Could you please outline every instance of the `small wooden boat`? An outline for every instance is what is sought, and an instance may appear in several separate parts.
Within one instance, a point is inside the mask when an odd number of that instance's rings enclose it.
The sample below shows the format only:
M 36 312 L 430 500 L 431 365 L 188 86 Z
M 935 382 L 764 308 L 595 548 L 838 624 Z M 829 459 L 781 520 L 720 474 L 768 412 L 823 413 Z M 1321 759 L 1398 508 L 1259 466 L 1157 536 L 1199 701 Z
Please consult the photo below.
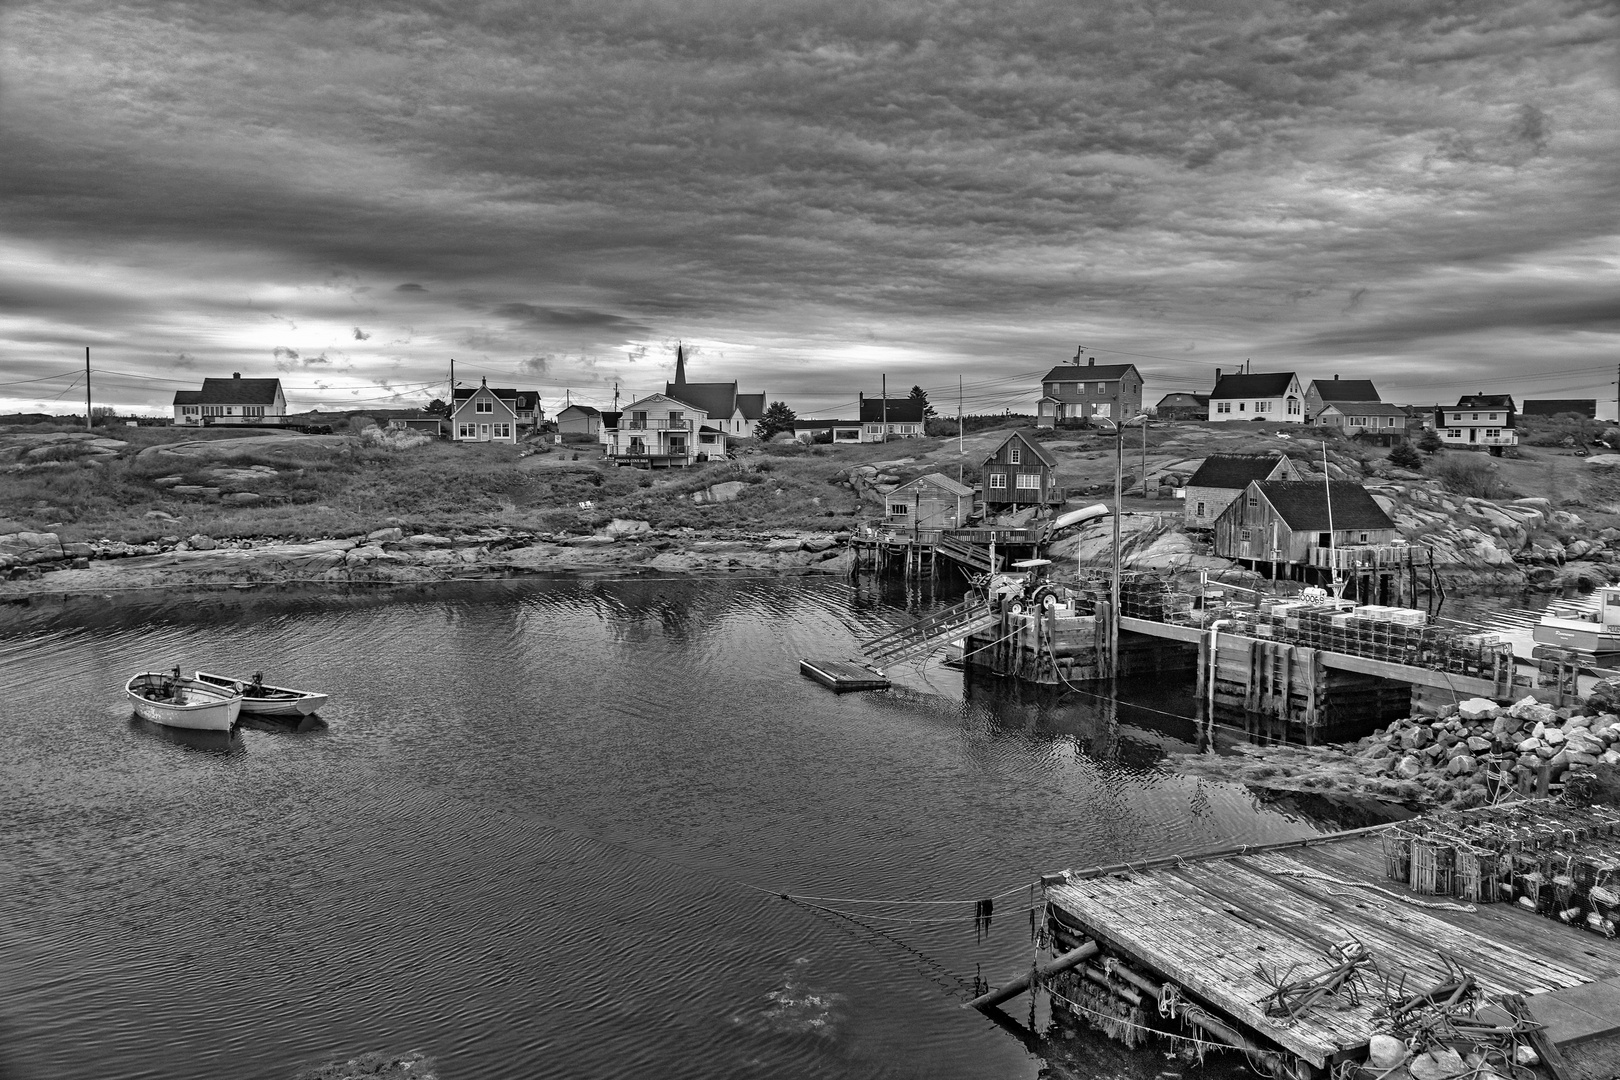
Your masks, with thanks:
M 241 713 L 252 716 L 294 719 L 314 714 L 329 701 L 329 695 L 302 690 L 268 685 L 262 682 L 262 673 L 257 673 L 249 680 L 238 679 L 199 670 L 195 672 L 196 680 L 215 687 L 233 690 L 242 695 Z
M 1589 607 L 1582 603 L 1566 604 L 1555 603 L 1533 628 L 1532 637 L 1537 644 L 1568 649 L 1589 658 L 1601 658 L 1606 661 L 1620 660 L 1620 587 L 1606 587 L 1598 590 L 1597 602 Z
M 211 731 L 230 731 L 237 721 L 242 703 L 240 692 L 192 679 L 184 679 L 177 668 L 169 673 L 146 672 L 135 675 L 126 684 L 126 693 L 131 700 L 136 715 L 144 720 L 171 727 Z

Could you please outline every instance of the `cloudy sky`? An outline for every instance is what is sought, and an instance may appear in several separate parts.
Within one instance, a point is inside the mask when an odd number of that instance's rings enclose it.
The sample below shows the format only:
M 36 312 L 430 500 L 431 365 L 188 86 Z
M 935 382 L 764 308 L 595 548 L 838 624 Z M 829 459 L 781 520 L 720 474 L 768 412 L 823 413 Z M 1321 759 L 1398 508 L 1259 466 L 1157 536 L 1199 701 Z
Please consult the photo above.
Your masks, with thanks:
M 968 412 L 1032 408 L 1038 374 L 1084 347 L 1102 363 L 1136 362 L 1152 399 L 1169 390 L 1208 390 L 1218 366 L 1375 378 L 1387 399 L 1425 403 L 1476 390 L 1597 399 L 1612 417 L 1620 352 L 1620 17 L 1611 0 L 736 0 L 253 0 L 14 0 L 0 8 L 0 409 L 82 409 L 84 349 L 90 347 L 97 402 L 155 411 L 206 375 L 281 376 L 294 406 L 415 405 L 444 392 L 451 357 L 462 381 L 538 387 L 552 409 L 565 393 L 599 404 L 661 386 L 684 339 L 693 379 L 736 379 L 811 414 L 919 383 L 950 413 L 962 381 Z

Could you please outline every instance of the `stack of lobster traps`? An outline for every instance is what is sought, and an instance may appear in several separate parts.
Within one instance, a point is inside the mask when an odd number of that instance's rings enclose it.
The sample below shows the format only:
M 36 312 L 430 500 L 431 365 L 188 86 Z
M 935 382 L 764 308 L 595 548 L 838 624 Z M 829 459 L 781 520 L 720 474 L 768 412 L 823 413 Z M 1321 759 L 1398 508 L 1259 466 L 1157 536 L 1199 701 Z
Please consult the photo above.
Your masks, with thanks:
M 1381 835 L 1386 875 L 1420 894 L 1449 896 L 1475 903 L 1512 903 L 1547 917 L 1614 938 L 1620 931 L 1620 810 L 1606 807 L 1581 807 L 1559 802 L 1534 801 L 1461 812 L 1442 813 L 1389 828 Z

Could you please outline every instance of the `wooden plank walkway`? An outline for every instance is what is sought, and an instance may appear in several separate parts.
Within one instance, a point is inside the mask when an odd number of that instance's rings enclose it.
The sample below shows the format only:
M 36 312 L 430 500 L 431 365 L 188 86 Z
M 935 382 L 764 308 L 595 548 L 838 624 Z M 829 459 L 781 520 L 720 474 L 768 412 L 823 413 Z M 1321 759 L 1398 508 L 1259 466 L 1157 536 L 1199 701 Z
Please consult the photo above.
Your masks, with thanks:
M 888 689 L 891 685 L 890 680 L 868 668 L 852 662 L 802 659 L 800 666 L 800 673 L 839 693 Z
M 1447 958 L 1474 976 L 1490 999 L 1506 993 L 1545 994 L 1620 976 L 1620 943 L 1534 914 L 1507 903 L 1479 904 L 1474 912 L 1413 905 L 1356 884 L 1363 883 L 1431 905 L 1448 898 L 1421 896 L 1386 878 L 1379 832 L 1361 832 L 1306 847 L 1252 851 L 1079 879 L 1047 890 L 1059 921 L 1100 942 L 1108 950 L 1190 990 L 1209 1005 L 1320 1068 L 1363 1049 L 1369 1037 L 1383 1028 L 1372 1014 L 1380 1003 L 1376 975 L 1371 974 L 1360 1004 L 1313 1008 L 1290 1023 L 1266 1016 L 1262 1002 L 1273 991 L 1257 969 L 1261 966 L 1278 978 L 1302 978 L 1334 966 L 1323 950 L 1351 937 L 1362 943 L 1385 976 L 1405 979 L 1405 993 L 1416 993 L 1448 978 Z

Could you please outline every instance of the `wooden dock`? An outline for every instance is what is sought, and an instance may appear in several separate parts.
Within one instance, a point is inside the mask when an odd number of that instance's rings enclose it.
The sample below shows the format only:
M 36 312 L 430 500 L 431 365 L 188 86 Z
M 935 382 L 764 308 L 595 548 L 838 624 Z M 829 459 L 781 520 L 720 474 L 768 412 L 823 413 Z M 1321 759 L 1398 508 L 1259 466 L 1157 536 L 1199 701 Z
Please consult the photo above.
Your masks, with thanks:
M 1175 999 L 1193 1004 L 1193 1017 L 1216 1018 L 1280 1062 L 1302 1062 L 1317 1070 L 1364 1058 L 1370 1037 L 1392 1030 L 1388 1012 L 1392 996 L 1414 995 L 1470 975 L 1482 1001 L 1501 1002 L 1523 994 L 1535 1019 L 1556 1035 L 1552 1043 L 1612 1040 L 1620 1057 L 1620 939 L 1535 913 L 1511 901 L 1474 903 L 1445 895 L 1421 895 L 1386 875 L 1386 832 L 1411 825 L 1398 823 L 1301 841 L 1070 873 L 1044 890 L 1055 951 L 1072 951 L 1094 943 L 1105 957 L 1047 984 L 1060 1008 L 1066 991 L 1082 997 L 1110 984 L 1141 1000 L 1173 986 Z M 1356 942 L 1370 957 L 1352 992 L 1342 991 L 1290 1017 L 1267 1012 L 1278 983 L 1303 979 L 1335 968 L 1334 948 Z M 1620 809 L 1584 811 L 1600 822 L 1580 843 L 1612 864 L 1620 862 Z M 1522 805 L 1546 808 L 1547 820 L 1576 821 L 1550 803 Z
M 888 689 L 891 685 L 890 680 L 869 668 L 853 662 L 803 659 L 800 664 L 801 674 L 839 693 Z

